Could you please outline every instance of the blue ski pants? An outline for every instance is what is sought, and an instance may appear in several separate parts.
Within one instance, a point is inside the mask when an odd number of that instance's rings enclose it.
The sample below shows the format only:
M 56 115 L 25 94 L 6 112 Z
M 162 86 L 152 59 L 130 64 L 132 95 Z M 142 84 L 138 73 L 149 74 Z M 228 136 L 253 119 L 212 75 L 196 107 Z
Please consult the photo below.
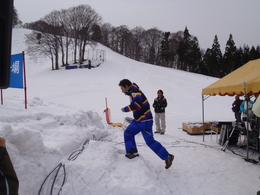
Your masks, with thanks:
M 169 154 L 167 150 L 157 141 L 154 139 L 152 130 L 153 120 L 148 121 L 144 122 L 138 122 L 135 120 L 133 120 L 126 129 L 124 133 L 124 137 L 126 152 L 127 154 L 132 153 L 137 153 L 138 151 L 136 145 L 135 139 L 135 135 L 141 132 L 145 141 L 149 148 L 155 152 L 162 160 L 166 160 L 169 156 Z

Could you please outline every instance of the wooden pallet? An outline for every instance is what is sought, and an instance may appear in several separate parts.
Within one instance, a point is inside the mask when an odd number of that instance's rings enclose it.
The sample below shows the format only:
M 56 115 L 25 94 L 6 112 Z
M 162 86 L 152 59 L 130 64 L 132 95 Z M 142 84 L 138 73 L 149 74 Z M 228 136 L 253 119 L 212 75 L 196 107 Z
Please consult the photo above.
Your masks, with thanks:
M 203 134 L 203 128 L 205 131 L 204 133 L 210 133 L 211 125 L 213 124 L 210 122 L 205 122 L 204 124 L 204 128 L 202 124 L 203 123 L 197 122 L 183 122 L 182 124 L 182 128 L 184 132 L 185 130 L 188 134 L 195 135 Z

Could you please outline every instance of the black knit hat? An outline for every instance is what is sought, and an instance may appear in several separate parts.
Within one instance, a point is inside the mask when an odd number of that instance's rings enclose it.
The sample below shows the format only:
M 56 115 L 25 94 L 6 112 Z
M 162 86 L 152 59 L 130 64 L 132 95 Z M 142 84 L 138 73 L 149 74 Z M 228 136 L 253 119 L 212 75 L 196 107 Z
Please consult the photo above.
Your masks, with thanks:
M 163 92 L 160 88 L 160 90 L 158 90 L 157 94 L 159 92 L 163 94 Z

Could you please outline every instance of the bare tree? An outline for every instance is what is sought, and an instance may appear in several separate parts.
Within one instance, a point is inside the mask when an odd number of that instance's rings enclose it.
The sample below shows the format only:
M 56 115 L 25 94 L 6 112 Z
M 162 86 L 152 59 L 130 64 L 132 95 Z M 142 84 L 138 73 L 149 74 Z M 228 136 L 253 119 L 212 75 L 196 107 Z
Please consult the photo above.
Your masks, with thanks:
M 109 39 L 112 29 L 112 25 L 110 23 L 106 23 L 102 25 L 101 28 L 101 35 L 102 33 L 101 38 L 103 40 L 100 42 L 106 46 L 109 46 L 109 41 L 110 43 Z
M 142 58 L 143 49 L 142 45 L 142 41 L 144 37 L 144 34 L 145 30 L 141 27 L 137 27 L 131 30 L 133 36 L 132 40 L 133 46 L 133 59 L 140 61 Z
M 114 30 L 115 34 L 115 38 L 117 50 L 120 54 L 126 55 L 126 52 L 128 45 L 130 34 L 131 34 L 127 26 L 123 25 L 122 26 L 116 27 Z
M 54 11 L 49 14 L 45 16 L 42 20 L 42 21 L 46 22 L 47 26 L 46 29 L 48 33 L 48 37 L 53 41 L 53 49 L 55 60 L 55 68 L 56 70 L 59 69 L 59 53 L 61 50 L 62 56 L 62 61 L 64 65 L 64 58 L 63 39 L 63 27 L 61 24 L 61 16 L 59 11 Z
M 177 68 L 178 59 L 177 50 L 179 46 L 179 44 L 183 39 L 183 32 L 181 31 L 179 31 L 175 33 L 171 33 L 169 37 L 169 46 L 170 56 L 170 60 L 168 66 L 173 68 Z
M 147 62 L 151 64 L 159 64 L 161 57 L 160 58 L 161 50 L 161 41 L 163 38 L 163 32 L 157 29 L 157 28 L 154 28 L 150 29 L 145 32 L 144 33 L 143 46 L 146 56 L 144 56 L 145 63 L 146 62 Z
M 60 12 L 58 11 L 53 11 L 40 20 L 31 24 L 30 27 L 35 31 L 28 35 L 27 38 L 26 42 L 28 46 L 27 50 L 30 56 L 39 56 L 44 55 L 49 56 L 52 62 L 52 69 L 55 70 L 59 69 L 59 57 L 60 47 L 62 52 L 62 56 L 64 56 L 63 47 L 63 36 L 62 27 L 60 21 Z M 42 54 L 37 54 L 34 52 L 42 52 Z M 36 39 L 37 41 L 34 40 Z
M 93 27 L 101 22 L 101 17 L 88 5 L 82 5 L 68 9 L 68 17 L 69 23 L 67 23 L 69 29 L 73 38 L 74 38 L 74 63 L 76 63 L 77 49 L 79 50 L 79 63 L 83 63 L 84 57 L 85 48 L 87 44 L 94 45 L 95 43 L 91 38 L 94 30 Z
M 74 7 L 67 10 L 58 11 L 54 11 L 42 18 L 41 20 L 31 24 L 27 24 L 26 26 L 34 30 L 38 30 L 38 41 L 36 43 L 34 39 L 35 35 L 33 31 L 32 35 L 28 36 L 28 50 L 30 54 L 36 56 L 35 51 L 45 51 L 42 53 L 51 58 L 52 64 L 54 63 L 53 69 L 59 69 L 59 55 L 61 52 L 61 57 L 62 65 L 67 65 L 68 63 L 69 50 L 70 44 L 73 44 L 74 59 L 74 63 L 77 63 L 77 53 L 79 57 L 79 63 L 83 63 L 85 50 L 87 44 L 92 45 L 92 46 L 96 44 L 92 39 L 94 31 L 101 21 L 101 17 L 88 5 L 79 5 L 81 6 Z M 34 44 L 41 43 L 38 45 L 32 46 L 33 42 Z M 34 48 L 38 48 L 34 51 L 30 51 Z M 48 52 L 52 52 L 51 56 Z M 39 32 L 41 32 L 41 36 L 40 37 Z M 41 41 L 39 39 L 41 37 Z
M 55 70 L 54 61 L 55 58 L 54 57 L 55 43 L 54 46 L 52 40 L 49 35 L 50 34 L 44 33 L 42 33 L 36 31 L 34 31 L 30 34 L 26 35 L 26 41 L 25 41 L 27 45 L 27 52 L 30 57 L 36 60 L 39 58 L 48 57 L 51 59 L 52 65 L 52 70 Z M 39 41 L 38 36 L 39 38 L 39 33 L 41 34 L 41 38 L 39 43 Z
M 113 50 L 117 52 L 119 52 L 118 41 L 117 34 L 117 30 L 114 26 L 111 30 L 110 34 L 109 35 L 109 40 L 108 38 L 109 42 L 109 47 Z
M 72 39 L 72 33 L 69 28 L 69 25 L 68 25 L 70 21 L 69 15 L 69 11 L 67 10 L 61 10 L 60 15 L 60 23 L 61 21 L 62 32 L 65 48 L 63 46 L 63 50 L 65 54 L 65 63 L 62 64 L 64 65 L 68 65 L 69 63 L 69 47 L 73 40 Z
M 12 27 L 14 28 L 16 26 L 21 26 L 22 24 L 22 22 L 19 18 L 19 16 L 16 8 L 14 6 L 13 8 L 13 20 Z

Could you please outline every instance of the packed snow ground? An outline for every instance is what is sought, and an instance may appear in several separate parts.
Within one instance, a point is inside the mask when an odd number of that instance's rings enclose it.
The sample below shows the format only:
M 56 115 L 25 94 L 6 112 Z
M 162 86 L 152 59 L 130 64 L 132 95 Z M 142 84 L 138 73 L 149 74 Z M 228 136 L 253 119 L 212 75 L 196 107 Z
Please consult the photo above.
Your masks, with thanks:
M 216 143 L 216 135 L 205 135 L 205 142 L 201 135 L 195 136 L 189 135 L 181 129 L 182 122 L 201 121 L 202 115 L 201 89 L 218 80 L 215 78 L 142 63 L 132 60 L 120 55 L 99 44 L 98 49 L 106 50 L 106 61 L 97 68 L 90 69 L 80 69 L 51 71 L 51 64 L 49 59 L 38 59 L 37 62 L 26 55 L 28 95 L 28 109 L 24 109 L 24 90 L 10 88 L 3 91 L 4 103 L 0 108 L 1 112 L 0 123 L 0 135 L 6 139 L 8 150 L 20 182 L 19 195 L 37 195 L 58 194 L 60 187 L 64 181 L 61 195 L 84 195 L 88 194 L 103 195 L 166 195 L 170 194 L 183 195 L 189 194 L 196 195 L 242 195 L 255 194 L 260 188 L 260 166 L 244 161 L 242 157 L 235 155 L 229 150 L 221 151 L 221 146 Z M 104 111 L 105 107 L 105 98 L 108 98 L 108 106 L 111 110 L 112 122 L 124 123 L 124 117 L 132 117 L 132 113 L 122 113 L 120 108 L 129 104 L 129 98 L 122 93 L 118 85 L 119 81 L 125 77 L 138 84 L 152 104 L 158 89 L 162 89 L 168 102 L 166 110 L 166 120 L 167 126 L 165 135 L 155 135 L 155 139 L 159 141 L 171 153 L 176 155 L 172 166 L 169 170 L 164 169 L 165 163 L 148 148 L 140 133 L 136 137 L 140 157 L 130 160 L 125 157 L 123 134 L 124 128 L 110 126 L 106 124 Z M 235 98 L 215 96 L 205 100 L 205 121 L 233 121 L 234 117 L 230 107 Z M 12 51 L 13 55 L 26 50 L 24 39 L 29 30 L 21 29 L 14 29 Z

